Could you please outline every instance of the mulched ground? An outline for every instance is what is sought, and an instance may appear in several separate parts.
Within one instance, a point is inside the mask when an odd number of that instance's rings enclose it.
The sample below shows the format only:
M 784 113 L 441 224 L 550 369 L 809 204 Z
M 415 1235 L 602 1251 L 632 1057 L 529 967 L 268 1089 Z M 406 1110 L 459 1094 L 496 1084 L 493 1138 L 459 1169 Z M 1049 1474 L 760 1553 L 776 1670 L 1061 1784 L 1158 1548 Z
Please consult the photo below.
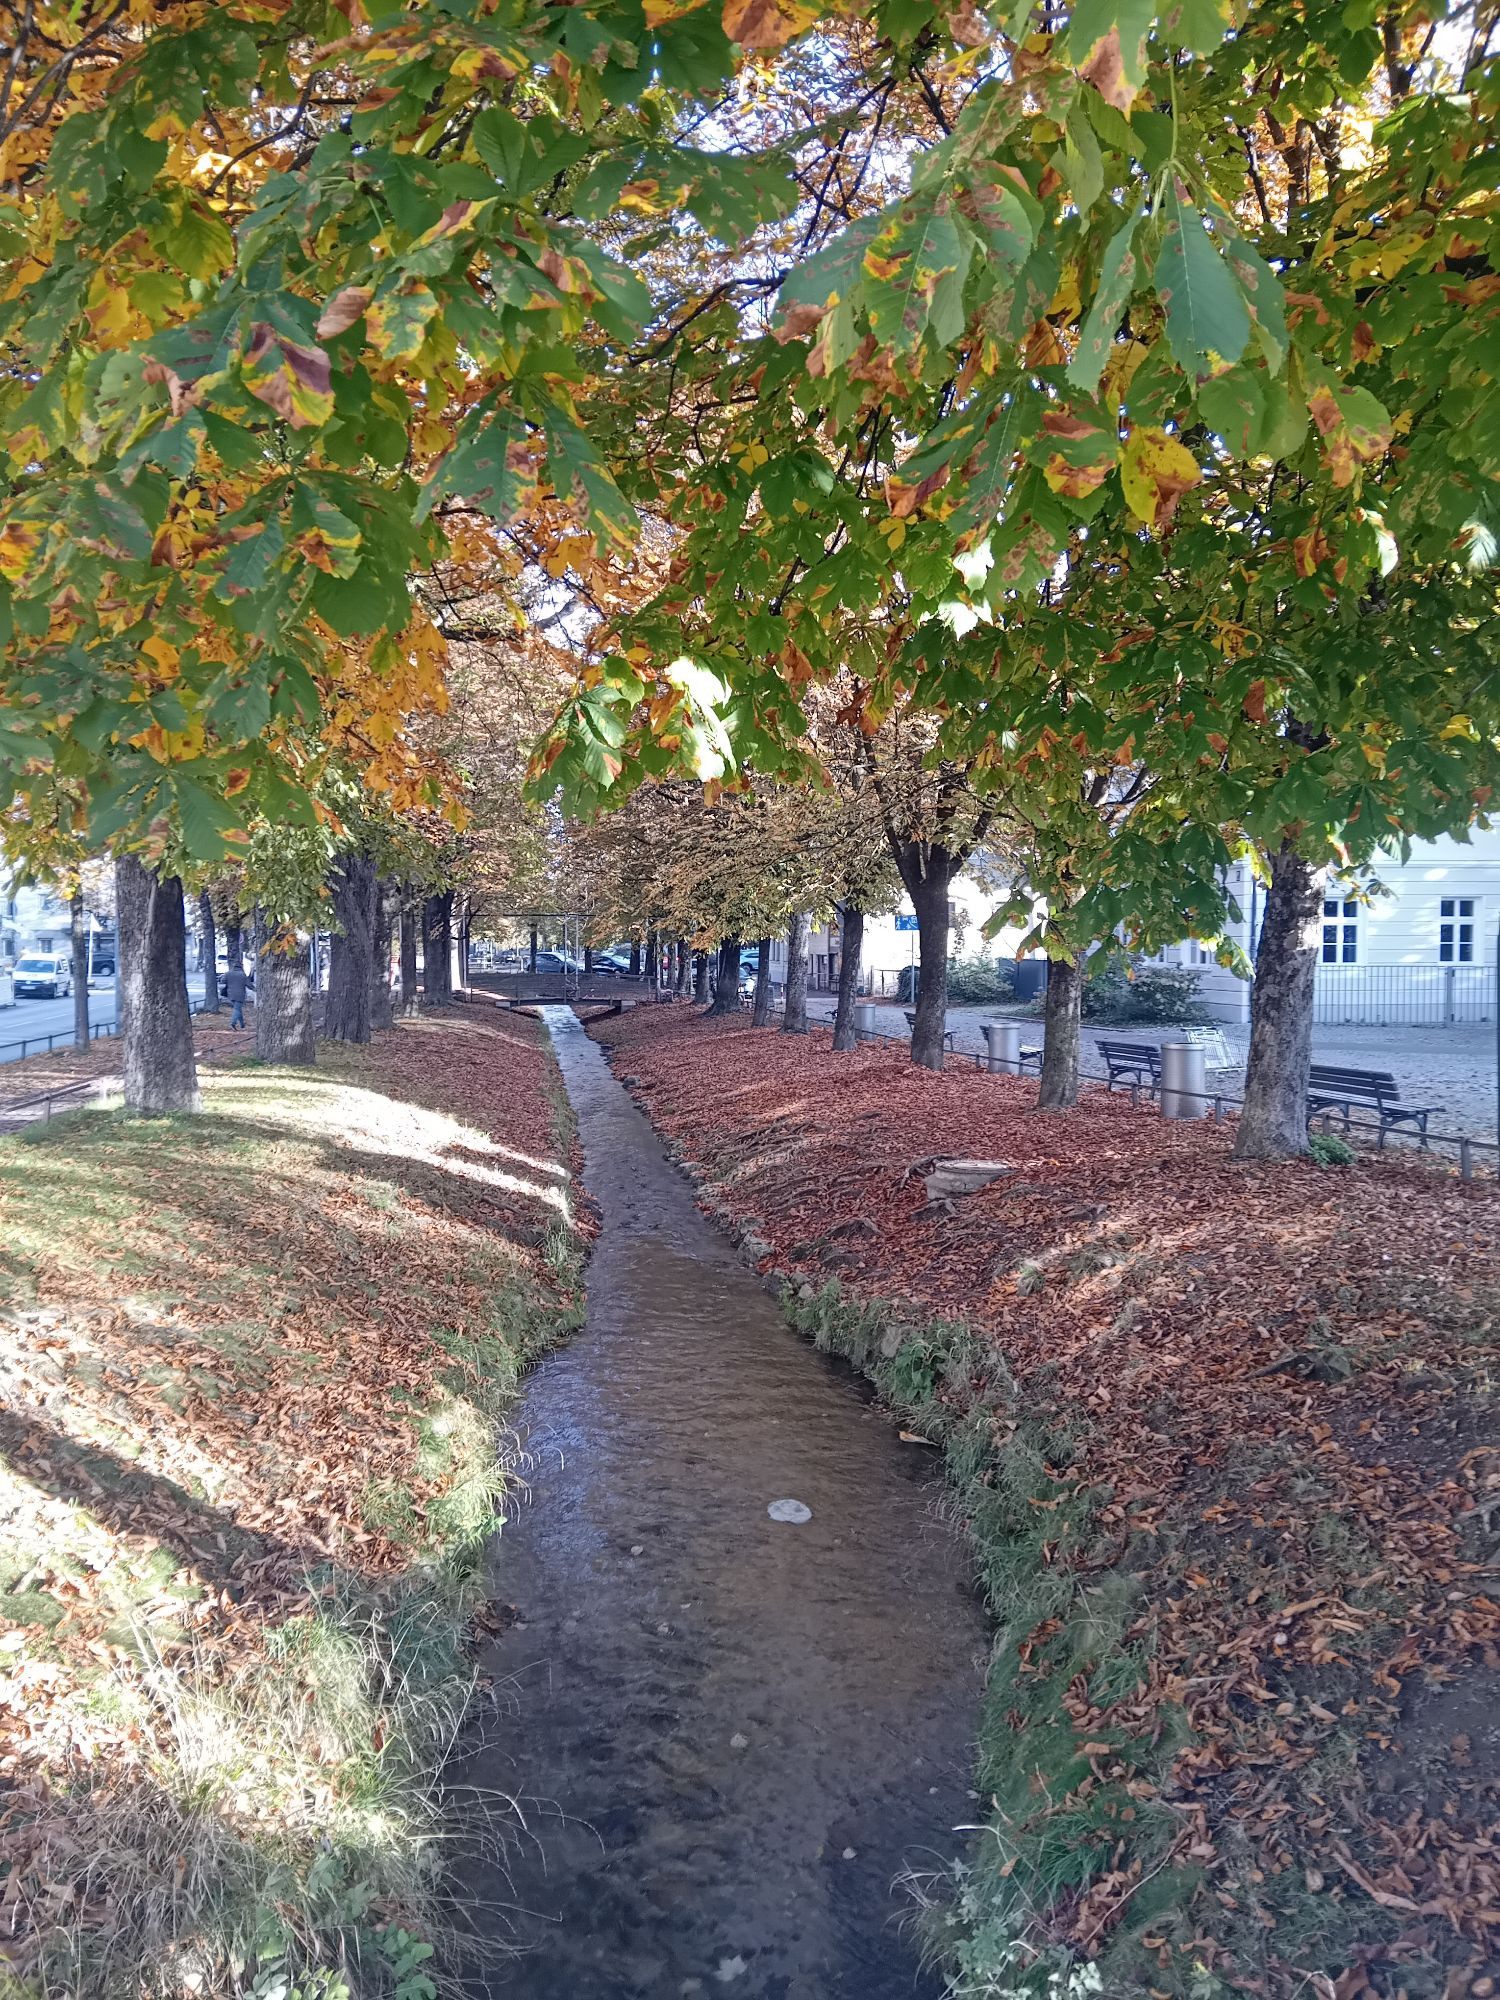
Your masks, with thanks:
M 892 1302 L 912 1318 L 961 1317 L 992 1337 L 1008 1368 L 1077 1429 L 1077 1477 L 1104 1494 L 1093 1567 L 1125 1555 L 1145 1583 L 1148 1612 L 1129 1636 L 1149 1655 L 1144 1688 L 1114 1709 L 1092 1707 L 1082 1680 L 1068 1698 L 1079 1734 L 1099 1738 L 1101 1776 L 1111 1731 L 1182 1710 L 1191 1728 L 1157 1795 L 1181 1817 L 1181 1851 L 1203 1866 L 1221 1918 L 1201 1927 L 1200 1958 L 1240 1991 L 1350 1996 L 1407 1992 L 1405 1967 L 1447 1966 L 1446 1984 L 1410 1986 L 1457 2000 L 1500 1992 L 1494 1669 L 1500 1662 L 1493 1537 L 1500 1511 L 1500 1452 L 1488 1399 L 1500 1306 L 1500 1188 L 1463 1184 L 1412 1156 L 1369 1157 L 1346 1169 L 1234 1163 L 1231 1126 L 1164 1123 L 1154 1109 L 1096 1089 L 1067 1117 L 1034 1112 L 1035 1083 L 959 1070 L 936 1076 L 881 1048 L 835 1058 L 825 1033 L 796 1038 L 674 1009 L 639 1010 L 594 1029 L 663 1132 L 679 1141 L 710 1186 L 713 1206 L 772 1245 L 762 1268 Z M 1278 1955 L 1294 1904 L 1298 1921 L 1357 1929 L 1364 1911 L 1381 1943 L 1349 1947 L 1338 1979 Z M 999 1159 L 1015 1170 L 936 1214 L 912 1165 L 927 1154 Z M 1094 1952 L 1134 1889 L 1127 1872 L 1066 1905 L 1063 1940 Z M 1242 1939 L 1261 1934 L 1253 1975 Z

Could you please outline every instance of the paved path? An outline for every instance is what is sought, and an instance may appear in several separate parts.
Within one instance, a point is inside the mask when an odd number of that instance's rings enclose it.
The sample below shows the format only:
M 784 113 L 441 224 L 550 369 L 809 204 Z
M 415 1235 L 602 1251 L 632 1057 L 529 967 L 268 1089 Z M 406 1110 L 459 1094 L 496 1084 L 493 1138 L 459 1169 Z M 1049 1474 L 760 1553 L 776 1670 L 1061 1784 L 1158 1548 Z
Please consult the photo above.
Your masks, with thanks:
M 1497 1124 L 1496 1036 L 1493 1022 L 1447 1026 L 1315 1026 L 1313 1040 L 1314 1061 L 1392 1071 L 1401 1087 L 1403 1103 L 1444 1107 L 1431 1121 L 1433 1130 L 1493 1140 Z M 1101 1037 L 1158 1043 L 1173 1036 L 1172 1028 L 1140 1025 L 1083 1029 L 1084 1070 L 1103 1078 L 1106 1073 L 1095 1046 Z M 995 1008 L 951 1008 L 948 1018 L 957 1050 L 984 1052 L 983 1023 L 999 1016 Z M 1209 1082 L 1235 1097 L 1242 1092 L 1248 1026 L 1224 1025 L 1225 1039 L 1242 1066 L 1210 1074 Z M 877 1025 L 882 1033 L 907 1038 L 905 1012 L 897 1005 L 877 1005 Z M 830 996 L 810 997 L 809 1014 L 831 1022 L 835 1002 Z M 1040 1044 L 1041 1020 L 1023 1021 L 1023 1040 Z

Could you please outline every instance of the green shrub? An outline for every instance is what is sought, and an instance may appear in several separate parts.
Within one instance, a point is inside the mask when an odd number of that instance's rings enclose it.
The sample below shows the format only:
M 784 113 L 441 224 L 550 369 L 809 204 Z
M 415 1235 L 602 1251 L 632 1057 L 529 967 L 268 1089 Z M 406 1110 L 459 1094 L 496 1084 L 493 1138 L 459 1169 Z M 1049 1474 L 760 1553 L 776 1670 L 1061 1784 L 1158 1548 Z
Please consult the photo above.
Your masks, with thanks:
M 1105 1026 L 1147 1022 L 1198 1025 L 1210 1019 L 1198 999 L 1198 974 L 1193 970 L 1142 965 L 1138 959 L 1113 954 L 1093 960 L 1084 984 L 1083 1015 Z
M 1014 967 L 1012 962 L 979 958 L 968 959 L 950 958 L 948 962 L 948 999 L 951 1004 L 997 1004 L 1010 1000 L 1014 993 Z M 898 980 L 897 998 L 906 1005 L 913 1005 L 913 968 L 908 966 L 901 969 Z
M 1356 1156 L 1354 1149 L 1342 1138 L 1332 1133 L 1315 1133 L 1309 1135 L 1309 1153 L 1315 1163 L 1322 1167 L 1345 1167 L 1354 1163 Z

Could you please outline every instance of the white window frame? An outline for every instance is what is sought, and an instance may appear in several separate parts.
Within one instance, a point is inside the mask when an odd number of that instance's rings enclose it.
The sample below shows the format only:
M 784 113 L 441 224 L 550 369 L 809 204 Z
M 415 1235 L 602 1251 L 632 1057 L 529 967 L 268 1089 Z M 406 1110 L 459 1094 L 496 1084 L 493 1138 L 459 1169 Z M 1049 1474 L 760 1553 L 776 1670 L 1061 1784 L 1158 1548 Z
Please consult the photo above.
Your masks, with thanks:
M 1439 898 L 1438 952 L 1439 962 L 1445 965 L 1473 964 L 1478 962 L 1477 950 L 1480 936 L 1480 915 L 1481 899 L 1473 896 L 1451 896 Z
M 1324 965 L 1358 964 L 1360 906 L 1357 899 L 1342 890 L 1331 893 L 1325 892 L 1322 904 L 1320 953 L 1319 962 Z

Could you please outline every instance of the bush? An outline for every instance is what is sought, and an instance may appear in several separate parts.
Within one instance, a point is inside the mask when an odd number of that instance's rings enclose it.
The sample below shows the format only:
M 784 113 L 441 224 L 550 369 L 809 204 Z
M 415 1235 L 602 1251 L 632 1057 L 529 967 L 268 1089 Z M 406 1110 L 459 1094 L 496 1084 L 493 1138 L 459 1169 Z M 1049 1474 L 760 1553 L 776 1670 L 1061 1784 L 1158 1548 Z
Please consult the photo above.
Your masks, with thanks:
M 1322 1167 L 1345 1167 L 1354 1163 L 1356 1156 L 1353 1148 L 1342 1138 L 1330 1133 L 1314 1133 L 1309 1136 L 1308 1151 L 1315 1163 Z
M 1143 1022 L 1199 1025 L 1210 1019 L 1198 1000 L 1198 974 L 1193 970 L 1141 965 L 1137 959 L 1125 959 L 1113 953 L 1103 960 L 1096 959 L 1084 983 L 1083 1010 L 1085 1017 L 1108 1026 Z
M 1014 992 L 1014 971 L 1012 962 L 978 958 L 970 959 L 950 958 L 948 962 L 948 999 L 951 1004 L 997 1004 L 1012 999 Z M 908 966 L 901 969 L 898 981 L 897 998 L 909 1006 L 913 999 L 913 969 Z

